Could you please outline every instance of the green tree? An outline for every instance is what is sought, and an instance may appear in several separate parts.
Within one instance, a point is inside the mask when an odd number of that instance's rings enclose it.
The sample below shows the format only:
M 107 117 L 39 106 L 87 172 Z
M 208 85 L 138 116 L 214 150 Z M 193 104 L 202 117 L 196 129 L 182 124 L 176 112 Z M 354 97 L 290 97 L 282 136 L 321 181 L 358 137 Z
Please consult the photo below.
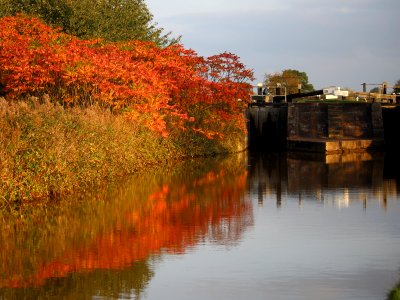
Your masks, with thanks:
M 22 13 L 33 16 L 38 17 L 44 20 L 47 24 L 61 27 L 67 31 L 69 27 L 69 19 L 72 14 L 72 9 L 65 0 L 46 0 L 42 1 L 38 0 L 0 0 L 0 17 Z
M 137 40 L 152 41 L 162 46 L 178 42 L 180 38 L 171 38 L 171 32 L 164 34 L 163 28 L 158 27 L 153 20 L 153 16 L 148 9 L 144 0 L 0 0 L 0 17 L 8 15 L 14 15 L 18 13 L 22 13 L 41 18 L 48 24 L 54 26 L 61 27 L 64 32 L 86 39 L 97 38 L 101 38 L 107 41 L 116 41 Z
M 389 293 L 387 296 L 387 300 L 400 300 L 400 283 L 398 283 Z
M 394 85 L 393 92 L 397 94 L 400 94 L 400 78 Z
M 313 91 L 314 89 L 313 85 L 308 82 L 308 77 L 306 73 L 291 69 L 286 69 L 281 72 L 268 74 L 265 74 L 265 85 L 269 87 L 276 87 L 277 84 L 280 83 L 282 87 L 286 87 L 286 92 L 289 94 L 293 93 L 297 93 L 301 84 L 301 91 L 306 92 Z
M 375 87 L 371 89 L 370 92 L 371 93 L 380 93 L 381 91 L 380 92 L 380 87 Z

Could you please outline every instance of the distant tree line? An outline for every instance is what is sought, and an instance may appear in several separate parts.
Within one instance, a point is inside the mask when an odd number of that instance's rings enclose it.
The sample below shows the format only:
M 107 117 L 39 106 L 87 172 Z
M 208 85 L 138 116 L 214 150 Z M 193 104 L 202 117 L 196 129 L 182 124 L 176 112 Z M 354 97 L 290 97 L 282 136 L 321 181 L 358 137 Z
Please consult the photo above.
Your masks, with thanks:
M 300 88 L 302 92 L 310 92 L 315 90 L 314 86 L 308 81 L 308 75 L 304 72 L 292 69 L 287 69 L 280 72 L 272 73 L 266 73 L 264 79 L 264 85 L 270 88 L 275 88 L 279 83 L 282 89 L 286 88 L 286 93 L 288 94 L 297 93 Z M 394 83 L 393 88 L 393 93 L 400 94 L 400 79 Z M 380 93 L 382 86 L 376 86 L 369 91 L 372 93 Z M 347 91 L 352 89 L 346 88 Z M 387 91 L 390 92 L 390 90 Z
M 153 16 L 143 0 L 0 0 L 0 17 L 11 16 L 21 13 L 40 18 L 48 24 L 54 27 L 61 27 L 64 32 L 78 37 L 84 39 L 102 38 L 107 41 L 122 41 L 133 40 L 152 41 L 161 46 L 172 44 L 177 42 L 179 38 L 172 38 L 170 33 L 163 33 L 163 28 L 158 27 L 153 20 Z
M 400 78 L 399 81 L 398 79 L 394 85 L 393 92 L 397 94 L 400 94 Z
M 400 79 L 396 81 L 393 86 L 393 89 L 392 93 L 400 94 Z M 369 91 L 372 93 L 381 93 L 382 91 L 382 86 L 377 86 L 373 88 Z M 389 92 L 390 92 L 390 90 L 386 91 Z

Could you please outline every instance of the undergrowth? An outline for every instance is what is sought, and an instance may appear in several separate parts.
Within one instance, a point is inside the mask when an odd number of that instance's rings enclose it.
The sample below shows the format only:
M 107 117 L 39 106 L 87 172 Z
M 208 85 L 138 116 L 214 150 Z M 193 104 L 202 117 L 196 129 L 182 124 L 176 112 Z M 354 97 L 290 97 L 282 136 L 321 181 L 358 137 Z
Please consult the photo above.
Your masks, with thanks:
M 243 134 L 234 126 L 226 126 L 225 139 L 208 139 L 202 135 L 190 130 L 172 132 L 168 139 L 149 130 L 139 122 L 130 122 L 121 114 L 115 115 L 108 110 L 94 106 L 83 108 L 76 107 L 66 109 L 59 105 L 49 101 L 40 101 L 36 97 L 24 101 L 8 102 L 3 98 L 0 99 L 0 207 L 16 208 L 19 204 L 43 199 L 52 200 L 62 195 L 77 191 L 82 191 L 124 175 L 135 173 L 169 161 L 178 160 L 190 157 L 237 151 L 243 146 Z

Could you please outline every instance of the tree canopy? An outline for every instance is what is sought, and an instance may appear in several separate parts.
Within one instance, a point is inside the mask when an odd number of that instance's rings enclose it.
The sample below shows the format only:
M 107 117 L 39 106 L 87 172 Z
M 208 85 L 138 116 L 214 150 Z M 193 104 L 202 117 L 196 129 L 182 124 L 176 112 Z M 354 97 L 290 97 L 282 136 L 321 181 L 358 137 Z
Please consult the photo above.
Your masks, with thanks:
M 171 33 L 163 34 L 163 28 L 158 27 L 153 20 L 153 16 L 148 9 L 144 0 L 0 0 L 0 17 L 11 16 L 21 13 L 40 18 L 50 25 L 57 27 L 61 27 L 64 32 L 84 39 L 102 38 L 107 41 L 124 41 L 133 40 L 152 41 L 159 45 L 166 45 L 175 43 L 180 39 L 170 38 Z
M 219 130 L 226 124 L 236 124 L 245 131 L 245 121 L 243 117 L 244 103 L 237 99 L 248 99 L 252 85 L 246 82 L 253 80 L 253 72 L 245 67 L 236 55 L 226 52 L 205 58 L 197 55 L 194 51 L 177 44 L 159 48 L 155 43 L 136 40 L 124 42 L 112 42 L 104 43 L 98 40 L 82 40 L 45 25 L 40 19 L 20 15 L 15 17 L 0 17 L 0 93 L 6 94 L 8 100 L 21 98 L 27 95 L 42 97 L 46 95 L 65 106 L 88 106 L 95 103 L 121 113 L 133 122 L 141 122 L 150 129 L 165 137 L 170 133 L 169 128 L 186 130 L 186 125 L 190 124 L 195 131 L 209 138 L 222 137 Z M 215 124 L 218 130 L 204 130 L 205 126 L 201 127 L 204 114 L 198 118 L 202 107 L 208 112 L 207 124 Z M 215 114 L 212 121 L 210 114 Z
M 370 91 L 370 93 L 380 93 L 381 90 L 380 87 L 377 86 L 377 87 L 372 88 Z
M 393 92 L 397 94 L 400 94 L 400 78 L 399 81 L 398 79 L 394 85 Z
M 265 74 L 265 79 L 264 81 L 266 86 L 271 87 L 276 87 L 277 83 L 280 83 L 282 87 L 286 87 L 286 92 L 289 94 L 293 93 L 297 93 L 299 88 L 299 84 L 301 84 L 301 91 L 306 92 L 313 91 L 314 89 L 313 85 L 308 82 L 308 78 L 307 73 L 296 70 L 290 69 L 286 69 L 281 72 Z

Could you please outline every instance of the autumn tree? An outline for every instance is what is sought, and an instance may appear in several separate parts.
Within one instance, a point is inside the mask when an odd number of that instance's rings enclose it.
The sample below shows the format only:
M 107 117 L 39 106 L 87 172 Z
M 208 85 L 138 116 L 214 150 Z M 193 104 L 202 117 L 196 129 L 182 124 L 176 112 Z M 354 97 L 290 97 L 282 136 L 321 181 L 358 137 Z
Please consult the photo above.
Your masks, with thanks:
M 140 123 L 165 137 L 169 135 L 169 129 L 184 130 L 189 126 L 209 138 L 220 136 L 223 129 L 232 126 L 244 132 L 246 128 L 243 114 L 244 104 L 251 91 L 251 86 L 248 82 L 253 80 L 253 72 L 245 67 L 237 55 L 226 52 L 206 58 L 198 56 L 193 50 L 188 50 L 178 44 L 160 48 L 153 42 L 136 41 L 104 43 L 98 40 L 83 40 L 61 32 L 48 26 L 38 19 L 20 15 L 16 17 L 0 17 L 0 94 L 5 94 L 9 100 L 29 95 L 39 97 L 46 95 L 65 106 L 80 106 L 84 107 L 97 103 L 116 112 L 123 112 L 125 116 L 133 122 Z
M 206 69 L 207 71 L 203 76 L 212 83 L 217 83 L 219 94 L 218 99 L 228 98 L 234 102 L 240 99 L 248 99 L 251 89 L 249 82 L 254 79 L 253 71 L 249 69 L 240 61 L 240 57 L 230 52 L 224 52 L 219 54 L 211 56 L 206 59 Z
M 297 93 L 300 86 L 302 92 L 306 92 L 313 91 L 314 89 L 313 85 L 308 82 L 308 77 L 306 73 L 291 69 L 286 69 L 281 72 L 265 74 L 265 79 L 264 81 L 266 86 L 271 87 L 276 87 L 278 83 L 283 87 L 286 87 L 286 93 L 288 94 Z
M 238 56 L 232 53 L 228 52 L 224 52 L 219 54 L 211 56 L 207 58 L 208 72 L 206 75 L 207 79 L 213 82 L 229 82 L 240 83 L 247 82 L 254 79 L 252 70 L 247 69 Z
M 14 15 L 21 13 L 40 18 L 50 25 L 62 28 L 64 32 L 84 39 L 101 38 L 107 41 L 122 41 L 133 40 L 152 41 L 159 45 L 166 45 L 177 42 L 178 39 L 171 38 L 170 33 L 164 34 L 162 28 L 159 28 L 153 20 L 153 16 L 148 9 L 144 0 L 37 0 L 0 0 L 0 17 Z

